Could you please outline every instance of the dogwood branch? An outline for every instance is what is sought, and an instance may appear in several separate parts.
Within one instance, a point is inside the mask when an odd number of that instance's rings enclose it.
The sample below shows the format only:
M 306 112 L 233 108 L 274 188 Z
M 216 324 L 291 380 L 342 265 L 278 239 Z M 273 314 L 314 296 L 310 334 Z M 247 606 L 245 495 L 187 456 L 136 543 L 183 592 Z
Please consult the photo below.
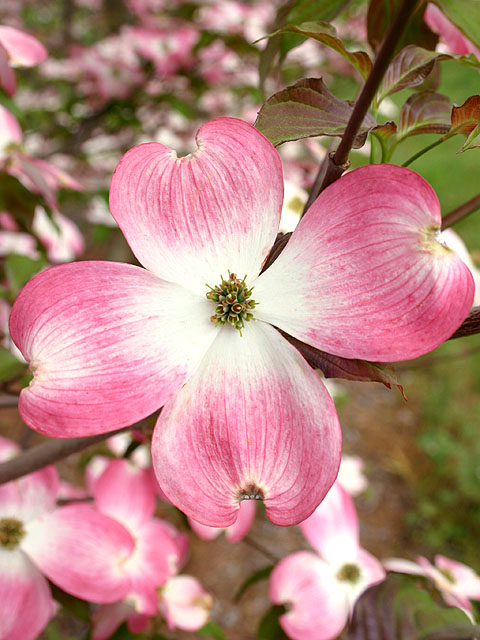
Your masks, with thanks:
M 449 339 L 453 339 L 463 337 L 480 333 L 480 305 L 472 308 L 469 314 L 462 324 Z
M 468 201 L 458 207 L 446 215 L 442 220 L 442 229 L 448 228 L 461 219 L 462 219 L 475 211 L 480 208 L 480 193 Z
M 0 485 L 28 474 L 54 463 L 73 454 L 83 450 L 112 436 L 138 426 L 137 424 L 114 431 L 93 436 L 61 439 L 52 439 L 29 449 L 15 457 L 1 464 L 0 465 Z
M 419 1 L 417 0 L 404 0 L 395 19 L 388 30 L 384 38 L 374 62 L 372 69 L 357 99 L 338 148 L 335 152 L 326 156 L 317 176 L 304 210 L 304 214 L 321 192 L 330 184 L 337 180 L 349 166 L 349 154 L 356 136 L 385 73 L 410 17 Z

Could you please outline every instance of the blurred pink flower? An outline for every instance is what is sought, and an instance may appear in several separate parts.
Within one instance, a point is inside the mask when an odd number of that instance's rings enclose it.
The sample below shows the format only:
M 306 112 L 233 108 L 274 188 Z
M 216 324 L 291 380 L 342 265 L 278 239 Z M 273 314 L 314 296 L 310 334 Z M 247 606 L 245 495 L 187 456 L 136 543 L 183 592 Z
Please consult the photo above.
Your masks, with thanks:
M 268 517 L 277 524 L 294 524 L 309 516 L 324 497 L 337 475 L 340 455 L 340 432 L 334 405 L 322 381 L 276 327 L 317 348 L 343 357 L 385 361 L 413 358 L 438 346 L 456 329 L 471 308 L 474 281 L 460 258 L 435 240 L 441 218 L 438 200 L 430 186 L 414 172 L 394 165 L 372 165 L 350 172 L 323 192 L 299 224 L 284 251 L 266 271 L 260 273 L 278 231 L 283 193 L 283 176 L 279 156 L 271 143 L 249 124 L 230 118 L 221 118 L 203 125 L 197 135 L 198 150 L 184 157 L 157 142 L 140 145 L 124 155 L 111 181 L 110 204 L 112 212 L 143 269 L 126 263 L 81 262 L 55 267 L 36 276 L 17 297 L 10 319 L 12 337 L 30 363 L 34 376 L 30 386 L 21 392 L 19 409 L 27 425 L 53 436 L 89 435 L 131 424 L 163 406 L 152 439 L 152 460 L 161 488 L 176 506 L 203 525 L 227 527 L 234 523 L 243 499 L 263 499 Z
M 227 541 L 234 543 L 238 542 L 243 539 L 251 528 L 255 519 L 256 509 L 256 502 L 251 500 L 241 502 L 237 519 L 231 526 L 225 528 L 211 527 L 202 524 L 191 518 L 187 518 L 193 531 L 203 540 L 212 540 L 219 536 L 223 530 Z
M 0 86 L 11 96 L 16 92 L 16 79 L 12 67 L 31 67 L 36 65 L 43 61 L 47 56 L 47 52 L 44 46 L 34 37 L 16 28 L 4 25 L 0 25 Z
M 303 533 L 318 555 L 308 551 L 300 551 L 283 558 L 275 567 L 270 578 L 270 598 L 274 603 L 287 605 L 287 613 L 280 616 L 280 624 L 292 640 L 334 640 L 341 632 L 353 610 L 354 604 L 363 591 L 384 579 L 385 573 L 380 562 L 359 545 L 358 520 L 354 504 L 347 492 L 336 482 L 322 503 L 310 517 L 300 524 Z
M 122 565 L 132 552 L 133 542 L 127 531 L 114 520 L 99 513 L 90 505 L 78 504 L 55 508 L 59 487 L 58 474 L 52 466 L 0 486 L 0 637 L 4 640 L 35 640 L 55 610 L 45 576 L 69 593 L 94 602 L 111 602 L 123 597 L 129 586 L 128 578 L 123 574 Z M 0 463 L 19 453 L 19 448 L 7 439 L 0 437 Z
M 384 567 L 389 571 L 404 573 L 425 577 L 431 581 L 440 592 L 448 605 L 460 608 L 471 614 L 472 610 L 471 600 L 480 600 L 480 576 L 475 571 L 465 564 L 455 561 L 441 555 L 436 555 L 433 566 L 424 556 L 417 557 L 417 562 L 396 558 L 387 559 L 383 563 Z
M 177 628 L 188 631 L 195 631 L 201 629 L 208 621 L 213 603 L 212 597 L 202 586 L 196 578 L 186 575 L 180 575 L 169 579 L 160 592 L 160 610 L 167 622 L 169 629 L 173 630 Z
M 480 61 L 480 51 L 477 46 L 466 37 L 442 12 L 436 5 L 428 2 L 424 15 L 424 19 L 429 28 L 440 36 L 447 48 L 449 53 L 461 55 L 474 54 Z

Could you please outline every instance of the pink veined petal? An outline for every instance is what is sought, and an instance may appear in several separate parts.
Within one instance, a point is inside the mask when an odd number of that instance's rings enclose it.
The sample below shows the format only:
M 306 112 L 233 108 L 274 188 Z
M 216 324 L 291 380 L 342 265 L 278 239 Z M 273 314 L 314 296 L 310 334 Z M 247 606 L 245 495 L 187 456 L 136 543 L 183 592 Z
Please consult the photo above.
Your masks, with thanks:
M 91 505 L 77 504 L 63 507 L 28 524 L 26 537 L 21 541 L 21 547 L 30 557 L 45 575 L 64 590 L 80 598 L 99 603 L 108 603 L 125 598 L 130 588 L 130 579 L 123 567 L 133 550 L 134 542 L 130 534 L 120 523 L 98 512 Z
M 335 640 L 347 622 L 349 611 L 349 603 L 345 592 L 338 582 L 331 567 L 312 552 L 302 551 L 283 558 L 275 567 L 270 577 L 270 599 L 276 604 L 283 604 L 290 608 L 288 612 L 280 616 L 281 625 L 291 640 Z
M 22 131 L 19 123 L 13 114 L 0 104 L 0 159 L 6 154 L 6 147 L 13 144 L 21 144 L 22 140 Z M 1 46 L 0 48 L 0 79 L 1 77 Z
M 36 640 L 54 612 L 54 607 L 47 581 L 24 553 L 18 549 L 12 551 L 0 548 L 0 639 L 5 640 Z
M 198 522 L 192 518 L 188 517 L 188 522 L 190 526 L 196 535 L 203 540 L 208 541 L 216 539 L 222 532 L 226 530 L 224 527 L 213 527 L 206 525 L 202 524 Z M 252 501 L 244 501 L 244 503 L 250 502 Z
M 392 165 L 369 165 L 352 171 L 330 186 L 320 195 L 299 224 L 282 254 L 255 282 L 256 317 L 271 323 L 299 339 L 327 352 L 349 358 L 361 358 L 377 361 L 393 361 L 414 358 L 431 350 L 446 340 L 460 324 L 471 308 L 474 286 L 470 272 L 455 253 L 436 241 L 435 232 L 440 226 L 440 209 L 434 191 L 424 179 L 409 169 Z
M 300 523 L 300 527 L 307 540 L 312 546 L 328 563 L 337 566 L 347 563 L 351 561 L 356 562 L 359 549 L 359 537 L 358 518 L 352 498 L 337 482 L 332 487 L 322 502 L 316 509 L 309 518 Z
M 181 386 L 191 373 L 216 335 L 215 328 L 209 320 L 211 302 L 206 299 L 198 298 L 177 285 L 163 281 L 141 268 L 128 264 L 100 262 L 73 263 L 54 267 L 34 277 L 21 292 L 13 306 L 10 318 L 11 336 L 34 371 L 34 377 L 29 387 L 22 390 L 18 408 L 25 422 L 38 431 L 57 437 L 79 436 L 105 432 L 130 424 L 150 414 L 164 404 Z
M 437 569 L 451 576 L 454 581 L 451 588 L 458 594 L 469 599 L 480 600 L 480 576 L 469 566 L 438 554 L 435 558 L 435 565 Z
M 249 124 L 232 118 L 219 118 L 203 125 L 196 134 L 197 151 L 178 159 L 176 152 L 158 143 L 149 143 L 135 147 L 122 158 L 113 176 L 110 191 L 110 208 L 138 260 L 148 269 L 167 280 L 179 283 L 192 290 L 206 293 L 206 283 L 214 286 L 230 270 L 250 282 L 259 272 L 277 233 L 283 196 L 283 181 L 281 163 L 277 152 L 268 140 Z
M 256 501 L 248 500 L 244 500 L 240 505 L 237 519 L 234 524 L 228 527 L 225 532 L 227 540 L 232 543 L 238 542 L 245 537 L 253 525 L 256 513 Z
M 229 526 L 235 522 L 242 499 L 263 498 L 267 515 L 275 524 L 288 525 L 295 524 L 309 516 L 323 498 L 336 477 L 339 464 L 341 435 L 333 402 L 320 379 L 295 349 L 271 325 L 251 322 L 243 331 L 243 336 L 229 325 L 221 328 L 215 341 L 192 378 L 164 408 L 157 423 L 152 442 L 152 460 L 161 487 L 174 504 L 192 518 L 210 526 Z
M 196 578 L 186 575 L 171 577 L 163 588 L 160 595 L 160 610 L 164 615 L 170 630 L 178 628 L 188 631 L 195 631 L 203 627 L 207 622 L 209 618 L 209 612 L 213 605 L 213 601 L 211 595 L 205 591 L 200 583 Z
M 191 518 L 187 518 L 192 529 L 201 539 L 209 541 L 215 539 L 224 530 L 226 538 L 230 543 L 236 543 L 244 538 L 253 524 L 256 512 L 256 502 L 252 500 L 243 500 L 240 504 L 237 520 L 233 524 L 226 528 L 212 527 L 202 524 Z
M 9 61 L 9 56 L 4 46 L 0 42 L 0 88 L 3 88 L 9 96 L 14 96 L 17 86 L 15 72 L 11 67 Z
M 41 42 L 31 35 L 13 27 L 4 25 L 0 25 L 0 43 L 7 51 L 12 65 L 17 66 L 31 67 L 36 65 L 43 61 L 47 56 L 47 51 Z
M 11 517 L 16 518 L 26 523 L 45 513 L 54 509 L 59 491 L 59 479 L 58 472 L 53 466 L 49 466 L 10 482 L 0 485 L 0 518 L 6 518 Z
M 96 505 L 99 511 L 119 521 L 133 533 L 136 529 L 153 516 L 155 509 L 155 497 L 150 473 L 146 470 L 137 468 L 124 458 L 110 461 L 102 474 L 94 484 L 93 493 Z

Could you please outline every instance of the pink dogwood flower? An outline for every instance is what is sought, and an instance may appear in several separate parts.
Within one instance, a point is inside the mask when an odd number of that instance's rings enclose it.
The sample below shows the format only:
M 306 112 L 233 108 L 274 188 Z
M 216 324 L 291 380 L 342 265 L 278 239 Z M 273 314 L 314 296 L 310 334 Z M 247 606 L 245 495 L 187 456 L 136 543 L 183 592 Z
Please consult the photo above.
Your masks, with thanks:
M 447 605 L 460 608 L 470 614 L 473 610 L 470 600 L 480 600 L 480 576 L 470 567 L 462 563 L 450 559 L 442 555 L 436 555 L 433 564 L 420 555 L 415 562 L 399 558 L 390 558 L 383 562 L 384 567 L 389 571 L 404 573 L 425 577 L 431 581 L 440 592 Z
M 29 34 L 10 26 L 4 25 L 0 25 L 0 86 L 11 96 L 16 92 L 16 78 L 12 67 L 29 67 L 37 65 L 47 57 L 47 52 L 44 46 L 34 37 Z
M 173 630 L 177 628 L 188 631 L 195 631 L 201 629 L 208 621 L 213 603 L 212 597 L 202 586 L 196 578 L 186 575 L 179 575 L 169 579 L 160 592 L 159 606 L 161 612 L 165 618 L 169 629 Z
M 310 517 L 300 524 L 303 533 L 318 554 L 307 551 L 299 551 L 284 558 L 275 566 L 270 579 L 270 599 L 277 604 L 286 604 L 288 611 L 279 617 L 282 627 L 292 640 L 333 640 L 339 635 L 352 612 L 355 602 L 366 588 L 384 579 L 385 573 L 380 562 L 360 546 L 358 519 L 351 496 L 336 482 L 323 502 Z
M 188 518 L 189 523 L 193 531 L 203 540 L 212 540 L 216 538 L 224 531 L 227 541 L 234 543 L 241 541 L 245 537 L 252 526 L 255 518 L 256 510 L 256 502 L 248 500 L 241 503 L 236 521 L 228 527 L 224 528 L 212 527 L 199 523 L 192 518 Z
M 0 486 L 0 640 L 35 640 L 54 612 L 54 605 L 45 576 L 70 593 L 78 597 L 96 602 L 112 602 L 126 595 L 129 585 L 128 577 L 122 572 L 122 565 L 132 552 L 133 542 L 127 531 L 114 520 L 96 511 L 91 505 L 79 504 L 55 508 L 59 485 L 58 474 L 52 466 Z M 20 448 L 0 436 L 0 462 L 17 454 Z
M 92 489 L 96 507 L 102 513 L 114 519 L 125 527 L 134 540 L 134 550 L 121 568 L 130 581 L 129 589 L 120 602 L 100 606 L 95 613 L 94 624 L 95 630 L 93 636 L 94 640 L 102 640 L 109 637 L 120 623 L 127 619 L 130 629 L 134 632 L 142 630 L 150 618 L 158 613 L 158 588 L 164 585 L 169 578 L 175 575 L 186 557 L 188 540 L 185 534 L 181 534 L 169 523 L 154 517 L 155 497 L 152 480 L 148 470 L 139 468 L 124 459 L 117 459 L 109 462 L 101 475 L 93 483 Z
M 340 430 L 334 405 L 321 379 L 276 328 L 318 348 L 343 357 L 385 361 L 414 358 L 438 346 L 452 334 L 470 310 L 473 294 L 472 276 L 461 260 L 435 239 L 441 221 L 439 203 L 431 187 L 413 171 L 393 165 L 372 165 L 350 172 L 323 192 L 299 224 L 284 251 L 266 271 L 260 273 L 277 234 L 282 205 L 283 179 L 280 159 L 273 145 L 252 126 L 232 118 L 218 118 L 199 128 L 196 151 L 182 158 L 161 143 L 147 143 L 131 149 L 119 163 L 111 183 L 110 210 L 143 268 L 128 264 L 85 261 L 53 267 L 30 280 L 13 305 L 10 323 L 11 336 L 32 368 L 33 381 L 20 395 L 19 409 L 27 425 L 57 438 L 102 433 L 137 421 L 163 406 L 152 439 L 152 460 L 162 490 L 175 505 L 200 523 L 224 528 L 234 523 L 242 500 L 263 499 L 268 517 L 278 525 L 298 524 L 312 513 L 335 480 L 340 460 Z

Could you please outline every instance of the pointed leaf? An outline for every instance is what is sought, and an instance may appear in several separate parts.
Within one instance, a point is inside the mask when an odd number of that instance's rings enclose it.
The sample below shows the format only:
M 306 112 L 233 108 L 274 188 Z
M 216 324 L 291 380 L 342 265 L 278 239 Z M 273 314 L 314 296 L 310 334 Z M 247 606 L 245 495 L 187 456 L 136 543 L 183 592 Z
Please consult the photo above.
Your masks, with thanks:
M 370 0 L 367 18 L 367 27 L 368 41 L 373 50 L 377 51 L 387 31 L 397 14 L 401 4 L 401 0 Z M 438 36 L 430 30 L 423 20 L 423 10 L 416 10 L 409 20 L 399 43 L 397 47 L 397 51 L 408 44 L 413 44 L 433 50 L 438 42 Z
M 281 331 L 282 335 L 292 344 L 297 348 L 313 369 L 320 369 L 326 378 L 339 378 L 360 381 L 369 381 L 380 382 L 389 388 L 396 385 L 404 396 L 403 388 L 399 383 L 392 369 L 388 365 L 357 359 L 349 359 L 327 353 L 309 345 Z
M 365 51 L 348 52 L 341 40 L 337 37 L 335 28 L 327 22 L 319 21 L 317 22 L 305 22 L 299 25 L 289 24 L 269 36 L 275 36 L 276 34 L 291 33 L 300 35 L 306 37 L 312 38 L 333 49 L 339 53 L 351 63 L 364 78 L 368 76 L 372 67 L 372 63 L 370 58 Z
M 408 45 L 397 54 L 388 67 L 381 85 L 377 93 L 376 101 L 378 105 L 387 96 L 408 87 L 416 86 L 422 83 L 432 70 L 434 65 L 437 60 L 445 59 L 451 57 L 435 51 L 431 51 L 412 45 Z
M 244 581 L 235 595 L 234 600 L 237 602 L 247 590 L 247 589 L 261 580 L 268 579 L 275 565 L 269 565 L 265 567 L 256 571 L 252 574 Z
M 480 47 L 480 12 L 478 2 L 472 2 L 472 0 L 435 0 L 435 4 L 437 4 L 446 16 L 459 28 L 462 33 L 478 47 Z
M 225 640 L 226 636 L 222 630 L 214 621 L 210 620 L 210 621 L 206 623 L 203 627 L 196 632 L 198 636 L 205 637 L 213 638 L 216 640 Z
M 257 632 L 257 640 L 288 640 L 288 636 L 284 632 L 280 625 L 279 618 L 286 610 L 283 605 L 273 605 L 268 611 L 261 620 Z
M 321 78 L 307 78 L 271 96 L 262 107 L 256 120 L 255 125 L 275 146 L 285 142 L 313 136 L 325 135 L 330 136 L 342 136 L 351 114 L 353 107 L 353 103 L 337 99 L 327 88 Z M 368 132 L 377 125 L 372 116 L 367 114 L 356 138 L 353 147 L 358 148 L 363 146 Z
M 428 91 L 412 94 L 402 107 L 400 114 L 398 128 L 398 140 L 409 136 L 426 133 L 447 133 L 450 129 L 450 101 L 448 97 L 443 95 Z
M 462 152 L 480 146 L 480 95 L 475 95 L 468 98 L 462 106 L 453 106 L 451 116 L 451 127 L 449 132 L 449 136 L 459 133 L 466 135 L 466 140 L 459 151 Z

